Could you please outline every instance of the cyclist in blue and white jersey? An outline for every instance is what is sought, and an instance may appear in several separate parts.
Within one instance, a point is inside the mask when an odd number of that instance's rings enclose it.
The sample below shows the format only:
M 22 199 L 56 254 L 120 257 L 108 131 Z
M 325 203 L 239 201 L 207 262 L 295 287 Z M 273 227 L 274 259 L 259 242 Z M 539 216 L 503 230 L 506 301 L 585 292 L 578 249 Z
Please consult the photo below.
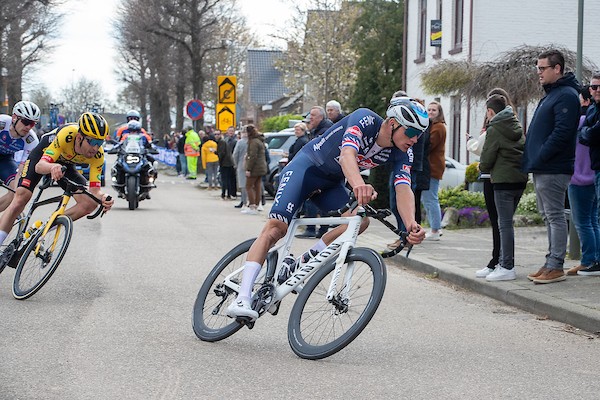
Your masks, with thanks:
M 27 101 L 19 101 L 13 108 L 13 112 L 12 116 L 0 114 L 0 178 L 14 189 L 16 185 L 15 177 L 20 175 L 24 165 L 32 149 L 34 149 L 39 142 L 38 138 L 35 132 L 32 128 L 39 121 L 41 113 L 39 108 L 35 103 Z M 10 191 L 0 198 L 0 211 L 4 211 L 14 197 L 14 193 Z
M 258 313 L 251 308 L 250 301 L 252 286 L 271 247 L 286 234 L 290 222 L 300 206 L 309 196 L 322 211 L 339 209 L 347 202 L 348 194 L 344 183 L 346 179 L 361 206 L 375 199 L 377 194 L 372 185 L 364 182 L 359 171 L 373 168 L 389 161 L 394 165 L 394 181 L 398 210 L 409 234 L 408 242 L 412 244 L 422 243 L 426 232 L 415 222 L 415 209 L 410 174 L 412 153 L 411 148 L 430 123 L 425 108 L 415 100 L 407 97 L 398 97 L 391 100 L 384 119 L 369 109 L 358 109 L 335 124 L 320 136 L 307 143 L 281 173 L 279 186 L 266 224 L 248 252 L 239 293 L 227 310 L 227 315 L 233 318 L 239 317 L 258 318 Z M 347 227 L 342 225 L 325 234 L 310 250 L 302 256 L 300 262 L 306 263 L 311 255 L 319 252 L 336 239 Z M 367 228 L 368 220 L 364 218 L 361 232 Z

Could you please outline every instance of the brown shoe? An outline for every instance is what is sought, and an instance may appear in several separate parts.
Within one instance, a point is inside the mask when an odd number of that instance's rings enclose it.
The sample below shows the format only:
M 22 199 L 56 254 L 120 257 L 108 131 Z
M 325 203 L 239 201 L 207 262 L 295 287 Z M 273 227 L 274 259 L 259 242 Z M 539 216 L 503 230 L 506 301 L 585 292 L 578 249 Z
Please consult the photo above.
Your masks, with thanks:
M 557 282 L 566 280 L 566 276 L 563 270 L 553 269 L 549 269 L 539 276 L 534 278 L 533 277 L 533 282 L 537 284 L 543 284 Z
M 573 267 L 568 270 L 567 270 L 566 274 L 569 275 L 577 275 L 577 272 L 580 270 L 588 268 L 588 267 L 582 265 L 578 265 Z
M 527 275 L 527 278 L 532 281 L 536 278 L 538 277 L 548 270 L 549 269 L 545 267 L 541 267 L 537 272 L 533 273 Z

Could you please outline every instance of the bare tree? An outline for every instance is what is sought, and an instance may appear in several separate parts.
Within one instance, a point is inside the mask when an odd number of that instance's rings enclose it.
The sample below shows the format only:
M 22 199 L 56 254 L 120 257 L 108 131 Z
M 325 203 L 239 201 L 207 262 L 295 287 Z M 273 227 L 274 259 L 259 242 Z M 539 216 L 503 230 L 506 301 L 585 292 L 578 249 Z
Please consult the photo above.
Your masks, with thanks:
M 276 67 L 282 71 L 285 78 L 285 84 L 292 94 L 307 89 L 305 96 L 305 104 L 311 105 L 318 104 L 324 105 L 328 100 L 334 98 L 344 103 L 350 98 L 356 77 L 356 64 L 357 56 L 352 42 L 353 34 L 353 23 L 358 16 L 359 10 L 355 2 L 340 0 L 312 0 L 309 4 L 309 10 L 304 12 L 298 7 L 296 12 L 299 16 L 295 21 L 306 21 L 303 29 L 302 25 L 295 27 L 287 38 L 288 48 L 284 56 Z M 304 31 L 303 36 L 297 34 Z
M 61 92 L 62 101 L 66 110 L 66 116 L 68 121 L 75 121 L 82 112 L 89 111 L 89 105 L 101 102 L 103 93 L 102 87 L 98 82 L 81 77 L 79 80 L 68 86 L 63 88 Z
M 6 85 L 9 104 L 13 104 L 22 99 L 22 83 L 24 74 L 36 66 L 52 47 L 51 42 L 55 35 L 59 21 L 59 15 L 56 11 L 56 7 L 61 3 L 57 0 L 27 0 L 23 1 L 5 0 L 0 3 L 0 68 L 6 68 Z

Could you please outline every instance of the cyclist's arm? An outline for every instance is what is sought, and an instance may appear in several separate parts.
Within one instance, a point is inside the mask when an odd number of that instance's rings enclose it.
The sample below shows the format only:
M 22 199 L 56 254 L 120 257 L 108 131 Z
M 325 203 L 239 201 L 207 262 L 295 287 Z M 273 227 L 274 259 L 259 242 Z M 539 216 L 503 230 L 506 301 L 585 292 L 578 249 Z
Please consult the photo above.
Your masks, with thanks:
M 51 158 L 44 155 L 38 162 L 35 166 L 35 172 L 41 175 L 45 175 L 50 174 L 53 180 L 58 180 L 62 178 L 64 174 L 62 170 L 62 165 L 55 162 Z
M 371 185 L 365 183 L 361 175 L 356 158 L 357 156 L 357 150 L 351 146 L 343 146 L 340 153 L 340 163 L 342 170 L 360 205 L 368 204 L 369 202 L 377 197 L 377 193 Z
M 110 210 L 114 203 L 114 199 L 110 197 L 110 201 L 106 199 L 110 196 L 106 193 L 102 192 L 101 188 L 99 186 L 95 187 L 91 187 L 89 188 L 89 192 L 95 196 L 97 198 L 102 200 L 102 205 L 104 208 L 105 212 Z

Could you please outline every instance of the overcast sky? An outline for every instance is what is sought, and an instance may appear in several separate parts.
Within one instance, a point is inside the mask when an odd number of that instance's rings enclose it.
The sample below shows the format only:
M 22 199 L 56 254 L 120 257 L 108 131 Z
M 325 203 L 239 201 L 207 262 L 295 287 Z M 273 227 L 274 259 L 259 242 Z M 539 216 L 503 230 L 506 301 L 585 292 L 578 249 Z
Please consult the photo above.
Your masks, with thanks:
M 33 84 L 42 83 L 57 97 L 61 90 L 82 77 L 99 82 L 109 98 L 115 102 L 119 88 L 113 69 L 115 55 L 110 22 L 113 17 L 120 0 L 69 0 L 61 7 L 66 16 L 65 22 L 60 24 L 62 33 L 56 41 L 57 47 L 47 59 L 39 65 L 36 73 L 33 78 Z M 269 33 L 281 28 L 290 17 L 292 11 L 287 0 L 237 0 L 242 12 L 246 17 L 250 28 L 258 34 L 267 44 Z M 26 86 L 26 90 L 31 88 Z

